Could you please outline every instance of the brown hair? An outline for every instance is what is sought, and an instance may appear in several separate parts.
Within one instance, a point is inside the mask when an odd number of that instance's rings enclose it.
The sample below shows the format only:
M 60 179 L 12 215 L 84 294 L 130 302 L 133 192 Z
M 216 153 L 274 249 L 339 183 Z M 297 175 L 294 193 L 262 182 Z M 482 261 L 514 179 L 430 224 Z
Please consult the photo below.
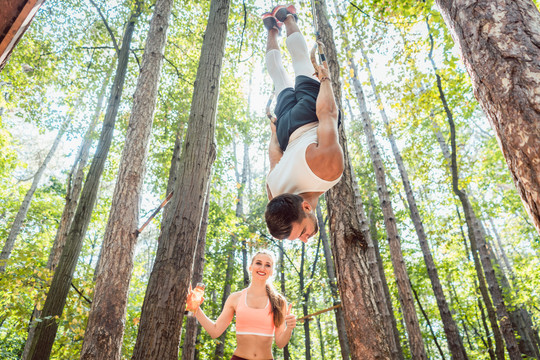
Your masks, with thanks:
M 269 232 L 274 238 L 283 239 L 289 237 L 292 230 L 292 223 L 299 222 L 306 216 L 304 211 L 302 209 L 302 204 L 304 200 L 301 196 L 293 194 L 286 193 L 275 197 L 267 205 L 265 213 L 265 218 Z
M 265 288 L 271 305 L 271 311 L 273 316 L 274 327 L 278 327 L 283 323 L 285 316 L 283 309 L 285 304 L 285 298 L 280 294 L 276 291 L 271 281 L 267 281 Z M 257 255 L 262 254 L 269 256 L 271 258 L 273 267 L 275 264 L 275 257 L 273 253 L 267 250 L 261 250 L 256 253 L 252 256 L 251 265 Z

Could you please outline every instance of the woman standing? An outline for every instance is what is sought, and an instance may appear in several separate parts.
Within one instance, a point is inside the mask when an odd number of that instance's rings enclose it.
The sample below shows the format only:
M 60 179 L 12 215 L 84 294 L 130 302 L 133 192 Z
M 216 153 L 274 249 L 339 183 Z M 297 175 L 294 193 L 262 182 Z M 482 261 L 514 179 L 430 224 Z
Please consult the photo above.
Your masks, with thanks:
M 229 325 L 236 313 L 236 330 L 237 346 L 233 354 L 232 360 L 263 359 L 273 359 L 272 350 L 273 337 L 279 349 L 285 347 L 289 341 L 296 323 L 296 316 L 289 313 L 293 305 L 287 306 L 286 301 L 283 296 L 276 292 L 271 283 L 275 263 L 273 253 L 264 250 L 256 253 L 252 259 L 249 269 L 251 276 L 251 284 L 241 291 L 231 294 L 226 301 L 222 312 L 215 322 L 209 319 L 198 305 L 196 309 L 191 309 L 202 326 L 213 338 L 219 337 Z M 192 294 L 191 290 L 188 296 L 188 302 Z

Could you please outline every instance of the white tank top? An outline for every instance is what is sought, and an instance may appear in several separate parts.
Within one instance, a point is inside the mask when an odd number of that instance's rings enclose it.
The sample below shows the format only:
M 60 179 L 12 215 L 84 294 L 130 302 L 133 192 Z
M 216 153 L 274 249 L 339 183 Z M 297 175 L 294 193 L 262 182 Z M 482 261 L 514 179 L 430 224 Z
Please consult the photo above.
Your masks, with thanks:
M 281 159 L 267 176 L 267 184 L 273 197 L 286 193 L 299 194 L 309 192 L 325 192 L 339 182 L 341 176 L 335 180 L 331 181 L 324 180 L 315 175 L 307 163 L 305 154 L 308 146 L 313 143 L 318 143 L 317 131 L 319 123 L 315 122 L 303 126 L 293 132 L 290 137 L 288 145 Z

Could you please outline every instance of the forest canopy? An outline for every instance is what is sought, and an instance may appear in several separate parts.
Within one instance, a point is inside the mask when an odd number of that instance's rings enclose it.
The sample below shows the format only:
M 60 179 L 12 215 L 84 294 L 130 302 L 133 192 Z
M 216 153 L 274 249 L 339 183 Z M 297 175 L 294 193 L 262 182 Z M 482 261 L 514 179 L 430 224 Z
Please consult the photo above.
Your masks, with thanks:
M 151 40 L 153 18 L 167 0 L 46 0 L 0 73 L 0 237 L 3 248 L 0 262 L 0 359 L 22 359 L 41 345 L 32 345 L 32 336 L 44 336 L 38 324 L 52 322 L 58 329 L 52 334 L 50 359 L 80 358 L 97 289 L 114 284 L 109 278 L 97 279 L 112 272 L 111 257 L 129 237 L 131 260 L 126 261 L 119 358 L 136 358 L 143 341 L 142 308 L 146 297 L 156 296 L 150 274 L 160 268 L 162 251 L 175 252 L 188 265 L 161 282 L 181 283 L 181 294 L 188 294 L 185 284 L 203 282 L 207 287 L 202 307 L 210 318 L 217 319 L 228 295 L 249 285 L 248 262 L 260 248 L 276 254 L 274 286 L 291 303 L 298 318 L 337 306 L 298 324 L 285 351 L 274 346 L 275 359 L 359 358 L 348 311 L 353 311 L 341 297 L 352 288 L 345 276 L 336 236 L 343 209 L 354 213 L 359 225 L 351 232 L 367 273 L 382 333 L 394 339 L 386 350 L 390 358 L 427 358 L 514 359 L 517 355 L 540 359 L 540 239 L 531 199 L 508 147 L 518 140 L 502 138 L 502 130 L 493 125 L 494 116 L 504 111 L 489 107 L 441 5 L 444 1 L 297 1 L 298 24 L 311 48 L 316 42 L 315 28 L 325 43 L 341 114 L 341 145 L 347 150 L 345 172 L 354 194 L 339 211 L 340 194 L 335 188 L 320 198 L 317 213 L 321 231 L 307 243 L 271 238 L 263 217 L 267 205 L 268 143 L 271 133 L 265 107 L 272 92 L 272 82 L 265 69 L 266 33 L 260 16 L 277 4 L 269 1 L 171 1 L 161 49 Z M 170 307 L 179 313 L 176 340 L 162 340 L 184 359 L 231 358 L 236 345 L 234 325 L 218 340 L 203 330 L 190 338 L 190 327 L 197 328 L 192 315 L 182 315 L 185 304 L 175 292 Z M 135 208 L 129 234 L 123 237 L 111 230 L 110 216 L 123 207 Z M 516 27 L 540 23 L 539 0 L 515 0 L 526 15 Z M 66 293 L 59 315 L 41 316 L 41 312 L 57 289 Z M 134 179 L 129 171 L 140 174 L 135 195 L 117 196 L 117 189 Z M 145 69 L 157 69 L 154 92 L 142 92 Z M 207 144 L 194 152 L 193 159 L 205 159 L 198 174 L 190 173 L 188 153 L 199 143 Z M 185 248 L 166 247 L 175 244 L 174 231 L 186 231 Z M 54 271 L 65 271 L 70 281 L 55 285 Z M 192 193 L 172 190 L 197 178 Z M 196 119 L 216 121 L 199 126 L 204 135 L 194 135 Z M 203 43 L 223 37 L 223 50 Z M 182 228 L 174 230 L 183 206 L 186 214 Z M 504 19 L 514 8 L 510 6 L 495 11 Z M 292 71 L 290 55 L 283 50 L 285 66 Z M 227 16 L 228 22 L 211 22 L 212 16 Z M 285 50 L 285 31 L 278 43 Z M 540 121 L 537 108 L 530 119 Z M 198 271 L 196 250 L 202 255 Z M 145 101 L 156 102 L 144 111 Z

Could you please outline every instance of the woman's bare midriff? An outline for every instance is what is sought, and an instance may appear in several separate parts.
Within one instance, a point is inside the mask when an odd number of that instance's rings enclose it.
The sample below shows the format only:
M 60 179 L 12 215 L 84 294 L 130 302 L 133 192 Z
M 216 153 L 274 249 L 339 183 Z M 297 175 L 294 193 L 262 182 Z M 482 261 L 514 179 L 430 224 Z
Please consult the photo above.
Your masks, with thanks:
M 237 335 L 237 347 L 235 351 L 234 350 L 234 355 L 245 358 L 250 360 L 254 359 L 261 360 L 266 360 L 273 359 L 272 351 L 273 337 L 269 337 L 254 335 Z

